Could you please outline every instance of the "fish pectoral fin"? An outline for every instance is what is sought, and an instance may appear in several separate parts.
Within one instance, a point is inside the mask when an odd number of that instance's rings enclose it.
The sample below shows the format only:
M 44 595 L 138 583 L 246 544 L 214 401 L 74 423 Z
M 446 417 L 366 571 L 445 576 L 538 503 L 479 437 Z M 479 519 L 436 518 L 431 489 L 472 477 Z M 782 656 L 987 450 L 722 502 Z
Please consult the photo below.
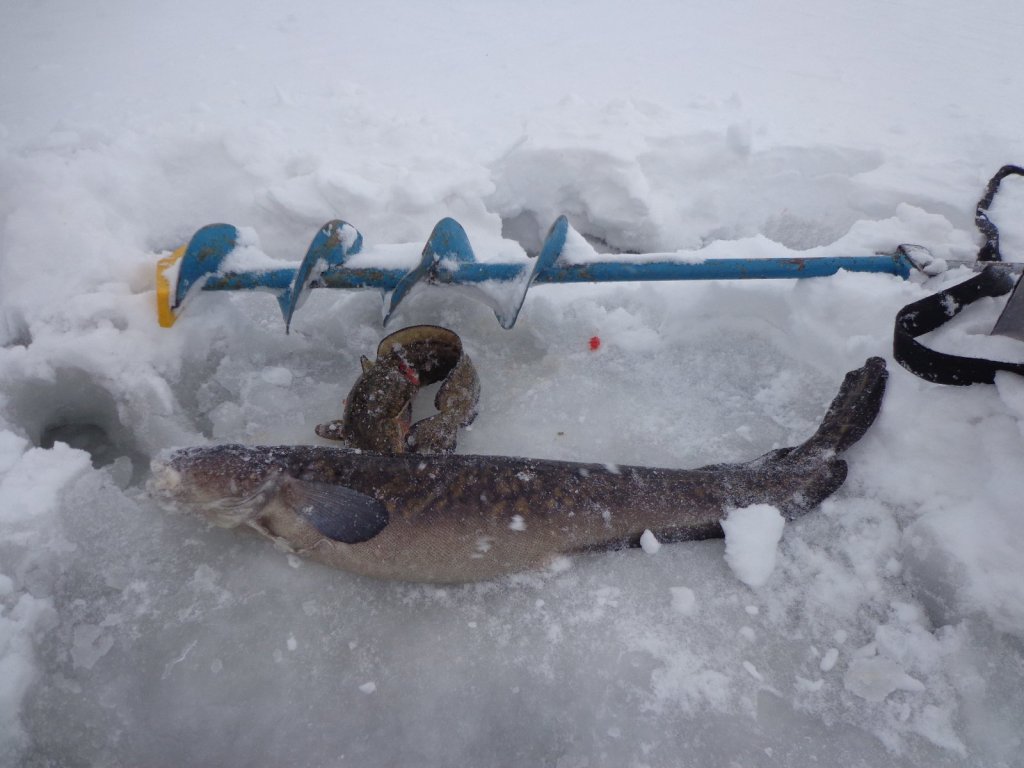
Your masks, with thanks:
M 334 420 L 323 424 L 320 424 L 315 427 L 315 433 L 320 437 L 327 439 L 341 441 L 345 440 L 344 433 L 344 420 Z
M 311 525 L 326 538 L 348 544 L 354 544 L 370 540 L 385 528 L 389 520 L 389 515 L 385 506 L 376 499 L 346 486 L 289 478 L 283 489 L 283 494 L 298 516 Z

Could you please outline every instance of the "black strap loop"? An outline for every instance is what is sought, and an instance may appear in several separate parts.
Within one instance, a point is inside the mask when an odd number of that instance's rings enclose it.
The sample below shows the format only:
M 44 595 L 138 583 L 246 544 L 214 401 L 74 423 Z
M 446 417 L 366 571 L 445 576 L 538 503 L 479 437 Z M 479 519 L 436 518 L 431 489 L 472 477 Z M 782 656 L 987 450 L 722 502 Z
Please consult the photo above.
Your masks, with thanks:
M 1001 181 L 1008 175 L 1019 175 L 1024 176 L 1024 168 L 1013 165 L 1004 165 L 988 182 L 984 196 L 978 202 L 976 208 L 975 223 L 980 232 L 985 236 L 985 242 L 979 251 L 977 261 L 1002 261 L 998 227 L 988 218 L 988 211 L 1000 186 Z
M 976 383 L 993 383 L 996 372 L 1003 371 L 1024 375 L 1024 363 L 1011 363 L 959 356 L 935 351 L 916 341 L 917 337 L 934 330 L 955 316 L 966 306 L 980 298 L 1002 296 L 1014 288 L 1016 278 L 1005 269 L 990 264 L 979 274 L 963 282 L 906 306 L 896 316 L 893 346 L 894 357 L 902 365 L 916 375 L 929 381 L 951 385 L 968 385 Z M 977 256 L 979 262 L 1002 262 L 998 227 L 989 219 L 988 211 L 1003 179 L 1010 175 L 1024 175 L 1024 167 L 1006 164 L 988 182 L 984 195 L 976 206 L 975 224 L 986 239 Z
M 916 341 L 916 337 L 934 330 L 958 314 L 966 306 L 980 298 L 1000 296 L 1009 292 L 1014 287 L 1014 277 L 1005 270 L 989 265 L 979 274 L 950 288 L 905 306 L 896 316 L 893 349 L 894 357 L 903 366 L 918 376 L 932 382 L 950 385 L 968 385 L 976 383 L 993 383 L 996 372 L 1007 371 L 1024 375 L 1024 364 L 1004 362 L 946 354 L 929 348 Z

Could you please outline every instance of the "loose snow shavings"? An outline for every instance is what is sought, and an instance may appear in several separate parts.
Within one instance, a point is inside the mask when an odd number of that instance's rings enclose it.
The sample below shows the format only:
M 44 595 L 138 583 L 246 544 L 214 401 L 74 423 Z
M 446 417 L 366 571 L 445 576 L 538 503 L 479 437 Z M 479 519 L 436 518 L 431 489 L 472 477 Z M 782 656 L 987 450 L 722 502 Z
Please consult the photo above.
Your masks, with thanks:
M 285 388 L 290 387 L 293 381 L 293 375 L 290 370 L 281 366 L 275 366 L 264 369 L 261 373 L 261 378 L 266 382 L 272 385 Z
M 942 302 L 943 308 L 948 317 L 952 317 L 959 311 L 959 305 L 955 298 L 948 296 L 943 297 Z
M 294 267 L 294 263 L 273 258 L 262 251 L 258 234 L 254 228 L 246 227 L 238 227 L 239 236 L 234 249 L 226 255 L 220 265 L 220 273 L 269 270 Z
M 371 694 L 375 692 L 377 687 L 375 682 L 369 681 L 359 686 L 360 691 L 366 694 Z
M 513 515 L 508 527 L 514 531 L 526 531 L 526 524 L 524 519 L 521 515 Z
M 824 679 L 810 680 L 796 675 L 796 685 L 798 689 L 807 692 L 812 693 L 820 691 L 824 686 Z
M 726 518 L 720 522 L 725 534 L 726 544 L 725 559 L 734 574 L 747 585 L 755 588 L 765 585 L 774 568 L 777 544 L 781 538 L 784 526 L 784 519 L 776 508 L 770 505 L 760 504 L 731 510 Z
M 906 674 L 901 666 L 893 660 L 880 657 L 871 658 L 857 658 L 852 661 L 844 677 L 844 687 L 853 693 L 869 701 L 880 702 L 895 691 L 900 690 L 912 692 L 922 692 L 926 687 L 919 681 Z
M 759 681 L 763 681 L 763 677 L 752 663 L 749 661 L 744 660 L 742 664 L 745 670 L 754 678 Z

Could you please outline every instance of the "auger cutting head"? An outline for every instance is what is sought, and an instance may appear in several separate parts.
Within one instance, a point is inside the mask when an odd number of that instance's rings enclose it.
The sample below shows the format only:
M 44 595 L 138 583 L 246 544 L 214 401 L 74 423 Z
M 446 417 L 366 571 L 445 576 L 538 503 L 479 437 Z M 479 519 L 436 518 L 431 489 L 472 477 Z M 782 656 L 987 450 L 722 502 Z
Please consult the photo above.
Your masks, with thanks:
M 313 288 L 376 288 L 384 293 L 383 325 L 387 324 L 410 292 L 420 283 L 477 286 L 489 283 L 502 284 L 501 301 L 495 299 L 495 292 L 479 291 L 479 298 L 492 306 L 502 327 L 513 327 L 528 289 L 540 272 L 549 269 L 562 253 L 570 226 L 564 216 L 554 223 L 537 258 L 516 263 L 478 263 L 465 231 L 457 221 L 447 217 L 436 224 L 419 257 L 419 263 L 409 271 L 376 263 L 350 264 L 351 257 L 362 253 L 363 238 L 359 231 L 342 220 L 331 220 L 318 231 L 299 266 L 255 270 L 233 268 L 231 256 L 241 244 L 239 230 L 229 224 L 213 224 L 200 229 L 188 244 L 157 263 L 157 294 L 159 322 L 169 328 L 197 291 L 260 290 L 273 293 L 278 301 L 288 330 L 293 317 Z

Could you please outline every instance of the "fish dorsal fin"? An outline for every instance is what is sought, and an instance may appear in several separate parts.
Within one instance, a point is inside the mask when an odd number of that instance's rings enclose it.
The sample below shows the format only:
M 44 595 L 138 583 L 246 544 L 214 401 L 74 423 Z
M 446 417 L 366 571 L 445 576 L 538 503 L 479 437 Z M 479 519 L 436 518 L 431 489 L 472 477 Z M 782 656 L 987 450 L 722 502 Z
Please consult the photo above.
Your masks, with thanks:
M 360 359 L 361 368 L 364 374 L 369 372 L 374 367 L 374 363 L 371 361 L 364 354 Z
M 384 505 L 372 497 L 350 488 L 339 485 L 289 478 L 284 489 L 285 496 L 299 517 L 312 526 L 326 538 L 348 544 L 354 544 L 370 540 L 385 528 L 390 518 Z

